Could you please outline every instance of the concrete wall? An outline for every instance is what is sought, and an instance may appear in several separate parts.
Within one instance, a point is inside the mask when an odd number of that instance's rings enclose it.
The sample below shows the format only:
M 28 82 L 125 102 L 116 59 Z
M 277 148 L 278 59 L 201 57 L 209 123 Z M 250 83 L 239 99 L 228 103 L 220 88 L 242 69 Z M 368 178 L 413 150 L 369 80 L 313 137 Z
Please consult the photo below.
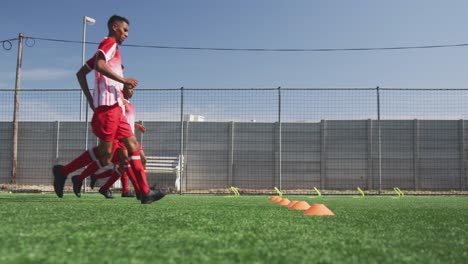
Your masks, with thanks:
M 452 120 L 387 120 L 381 122 L 381 161 L 382 179 L 379 178 L 379 135 L 376 120 L 345 120 L 341 121 L 323 121 L 319 123 L 283 123 L 280 127 L 277 123 L 185 122 L 182 134 L 180 122 L 146 122 L 147 133 L 136 135 L 142 142 L 147 155 L 176 156 L 181 152 L 181 136 L 183 140 L 182 151 L 185 157 L 186 166 L 182 184 L 185 190 L 223 189 L 232 186 L 251 189 L 271 189 L 276 186 L 286 189 L 310 189 L 316 186 L 322 189 L 354 189 L 359 186 L 364 189 L 379 189 L 380 181 L 384 190 L 397 187 L 408 190 L 467 190 L 466 166 L 467 136 L 466 121 Z M 56 163 L 65 164 L 83 152 L 86 128 L 84 122 L 21 122 L 19 126 L 18 163 L 17 183 L 21 185 L 52 185 L 51 167 Z M 9 183 L 11 179 L 11 169 L 12 127 L 11 122 L 0 122 L 0 183 Z M 150 184 L 171 185 L 174 179 L 173 175 L 149 175 Z M 97 142 L 89 127 L 88 147 L 94 147 Z M 282 145 L 279 144 L 280 132 Z

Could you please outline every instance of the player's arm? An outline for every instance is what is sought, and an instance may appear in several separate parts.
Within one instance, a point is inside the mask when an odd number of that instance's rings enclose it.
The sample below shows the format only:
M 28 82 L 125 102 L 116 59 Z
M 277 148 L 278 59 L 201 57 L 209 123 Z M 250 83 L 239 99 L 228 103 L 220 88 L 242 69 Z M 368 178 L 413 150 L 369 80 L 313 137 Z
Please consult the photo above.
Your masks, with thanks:
M 96 61 L 95 70 L 107 77 L 123 84 L 130 88 L 132 88 L 136 87 L 138 83 L 137 79 L 133 78 L 125 78 L 117 74 L 107 65 L 105 57 L 103 53 L 99 52 L 98 51 Z
M 94 107 L 93 100 L 92 96 L 90 92 L 86 76 L 88 73 L 92 71 L 87 65 L 83 65 L 77 73 L 76 75 L 81 88 L 86 98 L 91 109 L 94 111 Z
M 134 125 L 136 129 L 137 129 L 141 132 L 144 133 L 146 132 L 146 128 L 142 125 L 138 123 L 135 123 Z

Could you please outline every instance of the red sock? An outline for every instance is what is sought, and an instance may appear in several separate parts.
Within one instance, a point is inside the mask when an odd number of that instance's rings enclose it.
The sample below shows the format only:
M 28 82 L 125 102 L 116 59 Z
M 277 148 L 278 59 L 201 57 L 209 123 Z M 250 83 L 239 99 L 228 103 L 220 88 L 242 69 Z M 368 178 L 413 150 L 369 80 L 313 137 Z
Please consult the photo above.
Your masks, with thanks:
M 101 159 L 98 151 L 96 146 L 94 149 L 88 150 L 84 152 L 79 156 L 75 159 L 63 167 L 61 170 L 62 173 L 67 175 L 74 171 L 75 171 L 83 167 L 96 160 L 97 160 Z
M 113 174 L 112 175 L 102 187 L 104 189 L 108 190 L 122 175 L 123 170 L 120 167 L 119 169 L 115 169 Z
M 127 174 L 137 194 L 141 194 L 141 189 L 139 185 L 136 177 L 134 173 L 132 168 L 131 167 L 130 163 L 126 163 L 125 166 L 126 166 Z
M 128 183 L 129 179 L 128 175 L 125 170 L 124 170 L 122 175 L 120 179 L 121 179 L 122 189 L 122 193 L 128 193 Z
M 96 173 L 95 178 L 98 179 L 109 177 L 112 176 L 112 175 L 114 171 L 113 169 L 109 169 L 99 174 L 97 174 Z
M 93 162 L 79 175 L 78 179 L 81 181 L 82 181 L 87 177 L 96 172 L 99 168 L 99 166 L 96 161 L 94 162 Z
M 141 194 L 144 195 L 148 195 L 150 191 L 146 176 L 146 173 L 143 165 L 141 161 L 140 153 L 139 151 L 135 151 L 129 156 L 129 160 L 131 165 L 131 168 L 135 174 L 136 177 L 140 188 L 141 188 Z

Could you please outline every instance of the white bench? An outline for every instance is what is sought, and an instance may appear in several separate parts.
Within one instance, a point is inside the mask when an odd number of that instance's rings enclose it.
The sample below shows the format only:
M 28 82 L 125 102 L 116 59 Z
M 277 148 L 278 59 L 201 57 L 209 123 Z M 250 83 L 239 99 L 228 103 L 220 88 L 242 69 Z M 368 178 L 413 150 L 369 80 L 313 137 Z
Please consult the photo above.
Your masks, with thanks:
M 168 157 L 150 156 L 146 156 L 146 173 L 173 173 L 176 175 L 175 186 L 176 190 L 180 192 L 180 178 L 183 171 L 184 165 L 184 159 L 182 154 L 177 157 Z

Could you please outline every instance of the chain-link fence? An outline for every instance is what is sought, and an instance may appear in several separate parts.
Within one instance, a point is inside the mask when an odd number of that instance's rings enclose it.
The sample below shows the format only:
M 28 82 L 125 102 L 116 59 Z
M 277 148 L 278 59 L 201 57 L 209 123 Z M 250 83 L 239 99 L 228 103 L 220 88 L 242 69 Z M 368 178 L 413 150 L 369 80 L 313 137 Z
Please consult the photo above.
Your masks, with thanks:
M 263 89 L 137 89 L 132 100 L 138 119 L 147 129 L 146 133 L 137 133 L 137 137 L 144 147 L 146 155 L 168 157 L 182 156 L 184 160 L 182 171 L 182 193 L 221 193 L 234 186 L 245 192 L 260 193 L 278 188 L 297 193 L 309 193 L 316 187 L 322 190 L 354 190 L 358 187 L 365 190 L 379 192 L 398 188 L 413 191 L 467 191 L 466 160 L 466 121 L 468 113 L 464 104 L 468 98 L 468 89 L 397 89 L 392 88 L 308 89 L 281 88 Z M 2 189 L 52 191 L 52 166 L 69 162 L 87 148 L 96 147 L 97 141 L 86 121 L 91 119 L 92 112 L 80 115 L 80 109 L 86 109 L 85 101 L 80 108 L 80 90 L 43 89 L 39 90 L 22 90 L 19 97 L 18 120 L 18 140 L 15 148 L 13 136 L 14 90 L 0 90 L 0 182 Z M 149 175 L 150 182 L 162 186 L 172 186 L 176 175 L 157 173 Z

